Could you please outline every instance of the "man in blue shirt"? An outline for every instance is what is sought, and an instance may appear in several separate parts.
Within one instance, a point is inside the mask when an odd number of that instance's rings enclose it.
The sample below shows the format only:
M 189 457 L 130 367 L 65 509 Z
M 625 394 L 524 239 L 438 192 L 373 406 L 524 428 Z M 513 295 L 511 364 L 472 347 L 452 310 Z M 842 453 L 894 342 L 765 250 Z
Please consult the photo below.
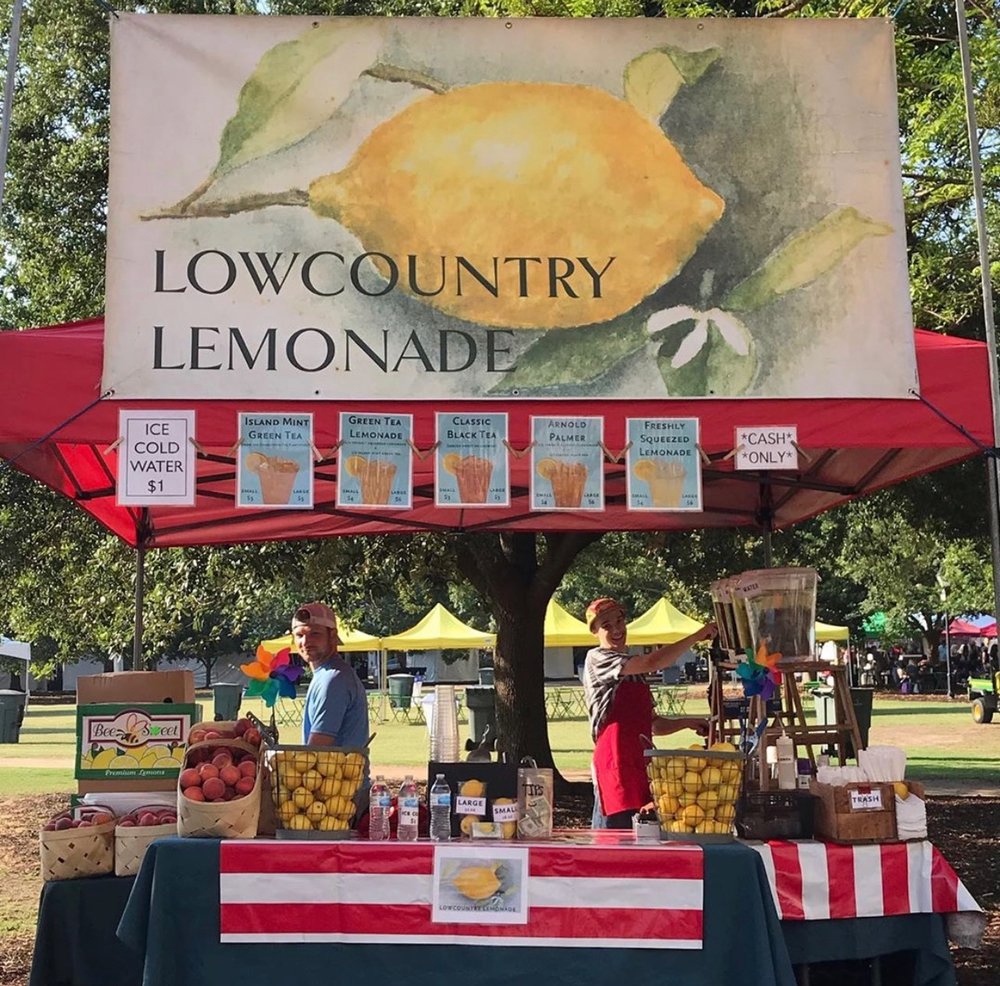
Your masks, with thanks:
M 312 680 L 307 691 L 303 720 L 304 742 L 308 745 L 364 748 L 368 743 L 369 727 L 367 700 L 364 688 L 355 671 L 337 652 L 339 640 L 335 613 L 326 604 L 313 602 L 297 608 L 293 616 L 291 627 L 296 649 L 312 670 Z

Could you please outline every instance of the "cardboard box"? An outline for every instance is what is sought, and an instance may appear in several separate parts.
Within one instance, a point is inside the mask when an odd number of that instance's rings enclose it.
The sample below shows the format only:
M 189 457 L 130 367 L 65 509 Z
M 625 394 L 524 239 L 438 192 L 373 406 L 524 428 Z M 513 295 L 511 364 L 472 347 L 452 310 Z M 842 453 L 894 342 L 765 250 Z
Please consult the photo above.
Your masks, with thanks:
M 897 840 L 895 793 L 892 783 L 855 783 L 833 786 L 812 781 L 809 792 L 818 799 L 815 808 L 815 837 L 827 841 L 854 844 L 893 842 Z
M 80 793 L 171 790 L 176 786 L 184 755 L 187 737 L 193 723 L 202 717 L 200 707 L 192 703 L 103 703 L 77 706 L 75 775 Z
M 195 700 L 194 678 L 191 671 L 181 670 L 166 671 L 133 671 L 109 673 L 80 677 L 77 683 L 77 705 L 108 703 L 125 703 L 156 704 L 179 703 L 192 704 Z

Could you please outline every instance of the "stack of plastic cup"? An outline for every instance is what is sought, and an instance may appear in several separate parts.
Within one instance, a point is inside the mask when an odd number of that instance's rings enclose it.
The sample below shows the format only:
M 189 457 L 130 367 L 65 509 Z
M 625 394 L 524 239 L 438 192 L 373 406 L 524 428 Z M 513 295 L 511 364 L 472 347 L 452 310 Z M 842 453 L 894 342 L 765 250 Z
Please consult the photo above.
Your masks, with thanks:
M 458 762 L 459 755 L 458 721 L 454 686 L 438 684 L 435 689 L 434 711 L 430 747 L 430 759 L 436 762 Z

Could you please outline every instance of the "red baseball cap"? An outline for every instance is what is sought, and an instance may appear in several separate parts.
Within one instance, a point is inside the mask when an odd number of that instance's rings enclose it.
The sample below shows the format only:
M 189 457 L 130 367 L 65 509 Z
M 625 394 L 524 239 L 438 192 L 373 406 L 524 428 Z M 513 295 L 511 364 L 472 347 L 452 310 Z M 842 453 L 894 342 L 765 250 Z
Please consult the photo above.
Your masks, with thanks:
M 334 611 L 326 604 L 316 601 L 301 606 L 296 609 L 292 617 L 291 624 L 292 629 L 300 625 L 325 627 L 335 630 L 337 629 L 337 620 Z
M 600 617 L 613 610 L 618 610 L 624 615 L 625 611 L 624 608 L 618 601 L 611 597 L 600 597 L 592 602 L 587 608 L 585 618 L 588 628 L 592 633 L 595 632 L 595 624 Z

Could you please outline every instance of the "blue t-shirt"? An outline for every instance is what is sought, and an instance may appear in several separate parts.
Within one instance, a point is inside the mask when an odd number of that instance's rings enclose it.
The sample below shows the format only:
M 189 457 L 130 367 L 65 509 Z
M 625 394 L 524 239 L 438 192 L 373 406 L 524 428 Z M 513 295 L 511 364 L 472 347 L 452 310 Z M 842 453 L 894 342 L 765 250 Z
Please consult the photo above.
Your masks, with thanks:
M 368 709 L 365 689 L 352 667 L 338 655 L 334 655 L 330 660 L 315 670 L 307 692 L 303 717 L 304 742 L 308 743 L 313 732 L 334 736 L 338 747 L 366 747 L 369 735 Z

